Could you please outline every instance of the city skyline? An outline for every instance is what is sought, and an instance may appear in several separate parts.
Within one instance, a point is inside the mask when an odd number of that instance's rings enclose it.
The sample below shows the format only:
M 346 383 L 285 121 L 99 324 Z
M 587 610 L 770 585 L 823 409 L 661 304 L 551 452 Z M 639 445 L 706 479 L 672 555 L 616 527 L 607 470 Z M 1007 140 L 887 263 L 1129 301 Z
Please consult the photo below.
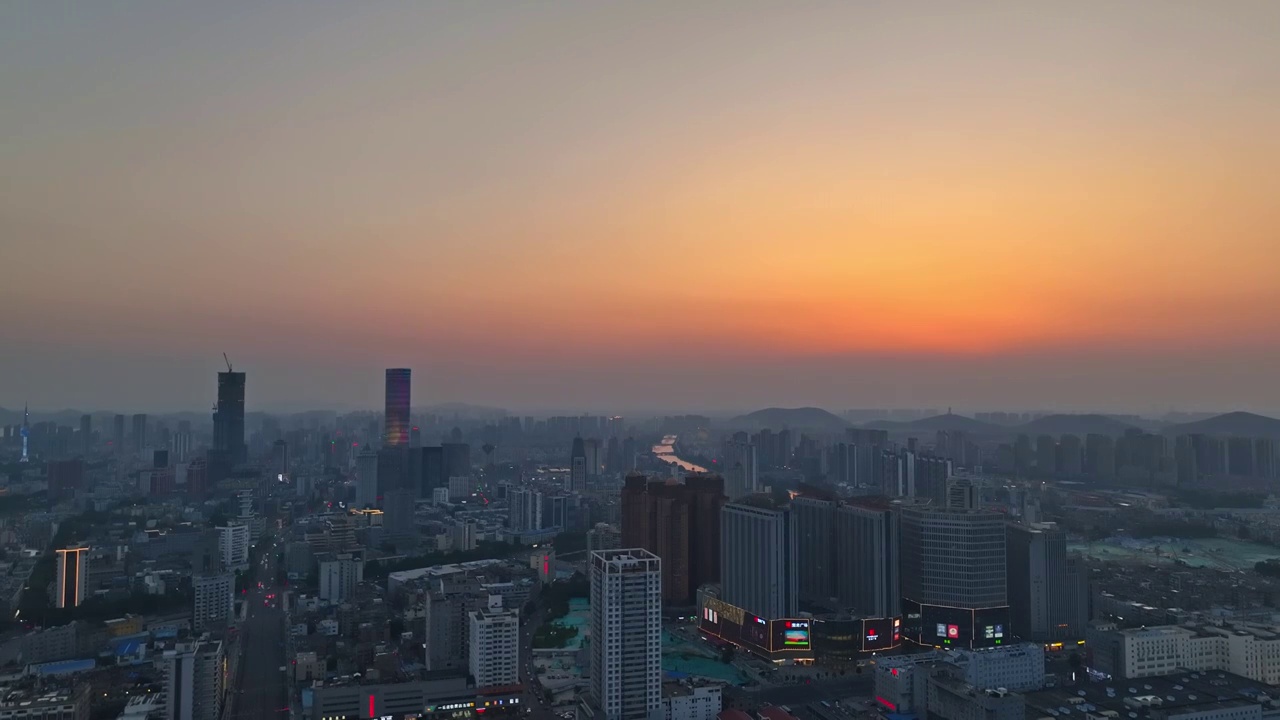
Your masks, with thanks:
M 0 10 L 0 90 L 9 102 L 0 213 L 6 232 L 0 344 L 1 405 L 179 410 L 209 405 L 206 375 L 225 351 L 254 376 L 251 409 L 307 409 L 321 387 L 334 407 L 377 407 L 379 367 L 417 367 L 431 400 L 525 408 L 748 409 L 774 405 L 1028 407 L 1107 411 L 1217 408 L 1276 413 L 1280 392 L 1267 373 L 1280 363 L 1280 277 L 1272 257 L 1277 221 L 1267 182 L 1280 154 L 1272 135 L 1280 100 L 1280 51 L 1270 39 L 1280 6 L 1258 0 L 1222 8 L 1194 2 L 959 3 L 945 7 L 824 3 L 750 10 L 729 2 L 605 6 L 567 1 L 532 7 L 431 4 L 234 9 L 226 5 L 14 6 Z

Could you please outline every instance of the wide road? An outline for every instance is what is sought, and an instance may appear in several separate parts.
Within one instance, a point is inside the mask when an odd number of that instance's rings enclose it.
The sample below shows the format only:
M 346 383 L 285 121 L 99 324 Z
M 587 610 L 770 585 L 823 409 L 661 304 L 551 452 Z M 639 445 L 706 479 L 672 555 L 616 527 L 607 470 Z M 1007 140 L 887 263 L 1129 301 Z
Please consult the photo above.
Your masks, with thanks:
M 259 571 L 259 578 L 263 583 L 263 589 L 250 591 L 246 596 L 248 604 L 247 618 L 241 631 L 241 645 L 243 652 L 240 662 L 238 689 L 234 710 L 234 720 L 280 720 L 289 718 L 289 701 L 285 675 L 279 668 L 287 665 L 284 648 L 285 632 L 285 620 L 275 582 L 275 549 L 266 551 L 267 562 Z M 275 600 L 268 600 L 269 594 L 276 594 Z

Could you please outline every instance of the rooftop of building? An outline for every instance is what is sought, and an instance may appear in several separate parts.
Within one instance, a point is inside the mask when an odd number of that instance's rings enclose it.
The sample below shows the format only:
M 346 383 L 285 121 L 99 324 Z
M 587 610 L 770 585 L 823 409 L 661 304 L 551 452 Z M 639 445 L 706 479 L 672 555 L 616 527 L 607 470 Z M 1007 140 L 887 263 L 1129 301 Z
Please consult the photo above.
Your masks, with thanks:
M 767 510 L 781 510 L 784 503 L 770 494 L 762 493 L 757 493 L 742 497 L 728 504 L 742 506 L 757 508 Z
M 91 670 L 96 667 L 96 660 L 92 658 L 85 659 L 74 659 L 42 663 L 30 666 L 30 672 L 35 675 L 44 676 L 53 676 L 66 675 Z
M 1188 636 L 1196 634 L 1192 629 L 1174 625 L 1161 625 L 1127 629 L 1118 631 L 1123 635 L 1132 639 L 1154 639 L 1181 636 Z
M 618 562 L 658 560 L 657 556 L 646 549 L 640 548 L 620 548 L 594 551 L 593 555 L 601 557 L 605 561 L 609 563 Z
M 70 683 L 51 685 L 47 680 L 40 683 L 22 682 L 5 685 L 0 685 L 0 708 L 9 709 L 40 705 L 62 704 L 71 700 L 79 689 L 87 686 L 78 687 Z
M 151 694 L 134 696 L 130 698 L 118 717 L 121 720 L 141 720 L 148 717 L 151 713 L 159 709 L 161 699 L 160 694 Z
M 1280 689 L 1223 671 L 1183 673 L 1138 679 L 1087 683 L 1078 687 L 1065 687 L 1026 693 L 1027 717 L 1045 717 L 1085 719 L 1087 713 L 1097 714 L 1110 710 L 1126 720 L 1156 719 L 1174 709 L 1192 709 L 1196 711 L 1272 702 L 1272 697 L 1280 697 Z
M 401 571 L 393 572 L 388 575 L 389 580 L 401 583 L 405 583 L 420 579 L 432 579 L 454 574 L 471 572 L 503 564 L 508 561 L 500 559 L 483 559 L 468 562 L 438 565 Z
M 711 681 L 689 679 L 680 681 L 664 681 L 662 685 L 662 697 L 685 697 L 694 695 L 697 690 L 705 688 L 722 687 L 724 683 Z
M 471 611 L 471 615 L 475 616 L 477 620 L 483 621 L 494 620 L 501 620 L 505 621 L 518 620 L 519 615 L 517 610 L 503 609 L 482 609 Z
M 758 714 L 762 720 L 799 720 L 795 716 L 779 707 L 773 706 L 759 708 Z
M 722 710 L 717 716 L 717 720 L 754 720 L 751 716 L 742 710 L 732 709 L 725 710 Z

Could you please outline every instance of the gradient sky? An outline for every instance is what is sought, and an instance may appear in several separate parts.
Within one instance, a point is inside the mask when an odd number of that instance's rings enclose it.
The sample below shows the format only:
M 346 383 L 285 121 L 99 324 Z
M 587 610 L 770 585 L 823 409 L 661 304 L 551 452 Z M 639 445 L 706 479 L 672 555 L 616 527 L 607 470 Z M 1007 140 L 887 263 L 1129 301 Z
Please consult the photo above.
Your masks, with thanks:
M 195 410 L 211 405 L 223 351 L 248 375 L 251 408 L 377 407 L 384 366 L 415 368 L 414 404 L 442 401 L 581 410 L 746 409 L 767 405 L 1148 410 L 1187 408 L 1280 410 L 1280 2 L 1269 0 L 885 2 L 314 2 L 9 2 L 0 11 L 0 407 Z

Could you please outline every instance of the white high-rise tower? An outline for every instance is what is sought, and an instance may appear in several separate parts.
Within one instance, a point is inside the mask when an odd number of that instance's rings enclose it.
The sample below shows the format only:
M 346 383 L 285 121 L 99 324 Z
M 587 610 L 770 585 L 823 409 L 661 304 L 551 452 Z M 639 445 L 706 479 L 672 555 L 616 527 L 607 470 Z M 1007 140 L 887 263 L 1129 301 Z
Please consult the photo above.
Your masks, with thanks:
M 590 699 L 593 714 L 606 720 L 661 720 L 663 713 L 661 701 L 661 626 L 662 584 L 661 559 L 644 549 L 616 549 L 592 552 L 590 569 L 591 595 L 590 627 L 591 631 L 591 659 Z

